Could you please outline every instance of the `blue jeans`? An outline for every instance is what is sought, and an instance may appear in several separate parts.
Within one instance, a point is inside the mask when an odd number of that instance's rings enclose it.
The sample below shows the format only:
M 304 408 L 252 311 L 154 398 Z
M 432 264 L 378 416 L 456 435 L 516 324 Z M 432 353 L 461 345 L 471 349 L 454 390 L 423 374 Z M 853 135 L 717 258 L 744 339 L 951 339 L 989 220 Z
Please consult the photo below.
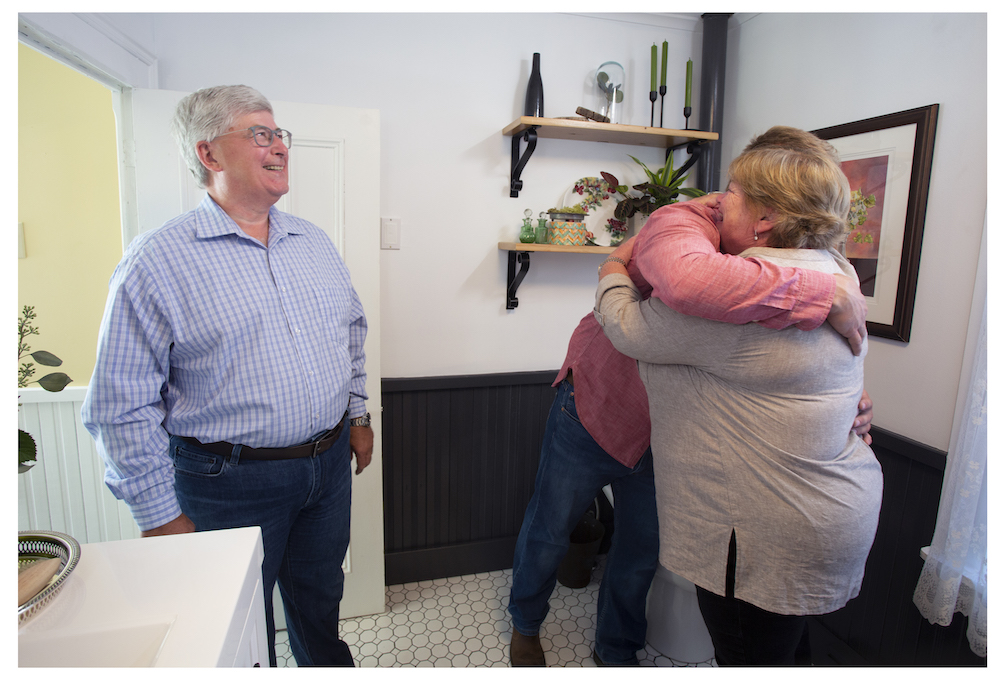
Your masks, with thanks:
M 270 662 L 276 667 L 272 593 L 277 580 L 285 609 L 290 646 L 298 665 L 354 666 L 350 648 L 339 637 L 339 606 L 343 591 L 343 562 L 349 542 L 351 494 L 349 427 L 346 423 L 342 434 L 331 448 L 316 457 L 268 461 L 239 460 L 239 445 L 228 461 L 174 436 L 170 440 L 170 453 L 174 462 L 175 490 L 182 511 L 193 521 L 198 531 L 259 525 L 262 531 L 264 554 L 262 573 Z M 227 575 L 217 574 L 211 579 L 227 580 Z
M 646 598 L 656 569 L 658 557 L 658 530 L 651 453 L 648 449 L 632 470 L 618 462 L 603 450 L 582 425 L 576 412 L 573 386 L 564 380 L 560 385 L 548 417 L 533 494 L 526 511 L 515 549 L 509 610 L 514 628 L 528 636 L 536 635 L 549 609 L 548 600 L 555 585 L 558 567 L 568 548 L 573 528 L 604 486 L 611 484 L 614 497 L 615 528 L 599 592 L 595 649 L 602 662 L 609 665 L 637 665 L 636 652 L 645 646 L 646 620 L 645 616 Z

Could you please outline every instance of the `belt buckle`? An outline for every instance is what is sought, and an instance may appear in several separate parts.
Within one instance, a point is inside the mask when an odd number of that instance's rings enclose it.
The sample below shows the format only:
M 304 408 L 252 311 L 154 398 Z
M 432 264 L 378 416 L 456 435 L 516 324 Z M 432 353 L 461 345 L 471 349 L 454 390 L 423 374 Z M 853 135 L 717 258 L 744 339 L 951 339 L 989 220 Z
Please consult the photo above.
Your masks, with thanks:
M 310 456 L 314 458 L 320 454 L 320 446 L 333 436 L 334 432 L 333 430 L 330 430 L 313 442 L 312 452 Z

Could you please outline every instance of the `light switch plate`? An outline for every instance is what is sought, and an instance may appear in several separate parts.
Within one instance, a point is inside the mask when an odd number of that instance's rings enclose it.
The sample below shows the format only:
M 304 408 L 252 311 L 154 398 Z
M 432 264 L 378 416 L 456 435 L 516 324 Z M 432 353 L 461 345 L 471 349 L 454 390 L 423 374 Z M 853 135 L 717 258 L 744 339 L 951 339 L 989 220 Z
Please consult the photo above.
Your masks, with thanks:
M 381 220 L 381 248 L 384 250 L 398 250 L 400 247 L 400 230 L 401 220 L 398 218 L 383 218 Z
M 21 259 L 26 258 L 26 253 L 24 235 L 24 227 L 23 223 L 19 222 L 18 225 L 18 258 Z

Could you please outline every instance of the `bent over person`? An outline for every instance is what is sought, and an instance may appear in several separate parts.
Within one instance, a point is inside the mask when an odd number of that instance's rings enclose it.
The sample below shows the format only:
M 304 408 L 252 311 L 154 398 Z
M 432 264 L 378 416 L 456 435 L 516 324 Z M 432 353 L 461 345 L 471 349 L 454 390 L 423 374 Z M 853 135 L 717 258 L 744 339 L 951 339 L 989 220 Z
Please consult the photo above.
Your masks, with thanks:
M 373 437 L 365 407 L 365 314 L 346 267 L 328 236 L 313 224 L 277 210 L 274 205 L 287 191 L 291 133 L 277 127 L 269 101 L 249 86 L 208 87 L 185 97 L 177 106 L 173 130 L 188 167 L 208 194 L 197 208 L 132 241 L 113 275 L 100 333 L 95 369 L 81 415 L 106 462 L 106 483 L 117 498 L 126 500 L 143 536 L 250 526 L 261 527 L 264 547 L 263 577 L 270 663 L 275 666 L 272 590 L 277 581 L 285 608 L 290 645 L 298 665 L 354 665 L 348 645 L 339 639 L 338 622 L 344 577 L 341 568 L 349 540 L 352 452 L 358 474 L 372 461 Z

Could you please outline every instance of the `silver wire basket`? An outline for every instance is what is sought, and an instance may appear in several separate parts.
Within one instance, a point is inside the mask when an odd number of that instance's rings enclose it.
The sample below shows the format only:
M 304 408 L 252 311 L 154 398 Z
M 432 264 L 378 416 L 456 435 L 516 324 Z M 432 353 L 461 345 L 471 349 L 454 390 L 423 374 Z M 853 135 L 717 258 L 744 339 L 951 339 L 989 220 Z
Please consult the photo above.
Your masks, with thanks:
M 59 558 L 61 562 L 60 569 L 48 586 L 18 608 L 18 626 L 21 626 L 53 599 L 79 561 L 81 550 L 80 544 L 70 536 L 62 533 L 50 531 L 26 531 L 18 533 L 18 571 L 39 560 Z

